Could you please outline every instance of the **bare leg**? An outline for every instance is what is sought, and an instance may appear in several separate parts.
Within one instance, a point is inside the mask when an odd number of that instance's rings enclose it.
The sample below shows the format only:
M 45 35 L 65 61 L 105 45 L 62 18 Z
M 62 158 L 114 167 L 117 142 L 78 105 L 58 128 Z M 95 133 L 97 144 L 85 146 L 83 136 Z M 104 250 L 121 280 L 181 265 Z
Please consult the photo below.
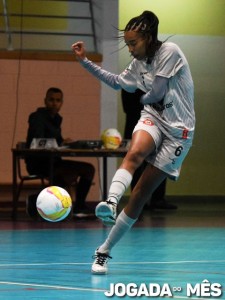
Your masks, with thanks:
M 127 214 L 126 215 L 133 219 L 137 219 L 141 212 L 145 204 L 149 199 L 150 196 L 166 177 L 167 176 L 164 172 L 149 164 L 148 164 L 138 182 L 132 192 L 129 201 L 123 211 Z
M 123 160 L 121 165 L 114 176 L 109 190 L 108 199 L 112 198 L 116 200 L 116 203 L 118 203 L 120 199 L 132 181 L 132 177 L 137 168 L 139 167 L 147 156 L 155 150 L 155 144 L 153 138 L 145 131 L 141 130 L 134 133 L 129 151 L 128 152 Z
M 133 175 L 136 170 L 142 163 L 147 156 L 155 150 L 155 144 L 153 139 L 150 134 L 145 131 L 141 130 L 137 131 L 133 135 L 129 151 L 123 160 L 121 166 L 119 167 L 125 169 L 128 171 Z

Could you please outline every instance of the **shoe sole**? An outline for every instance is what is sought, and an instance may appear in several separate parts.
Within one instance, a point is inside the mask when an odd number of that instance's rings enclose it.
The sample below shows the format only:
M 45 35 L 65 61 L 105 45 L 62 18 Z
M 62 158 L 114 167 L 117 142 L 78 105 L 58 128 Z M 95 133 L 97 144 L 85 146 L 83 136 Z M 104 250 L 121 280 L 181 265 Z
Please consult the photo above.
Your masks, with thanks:
M 91 270 L 92 274 L 95 275 L 107 275 L 108 272 L 107 271 L 103 272 L 97 272 L 93 270 Z
M 109 208 L 107 204 L 106 205 L 102 205 L 99 207 L 97 207 L 96 212 L 96 216 L 102 221 L 105 226 L 113 226 L 115 223 L 115 218 L 113 218 L 111 209 Z

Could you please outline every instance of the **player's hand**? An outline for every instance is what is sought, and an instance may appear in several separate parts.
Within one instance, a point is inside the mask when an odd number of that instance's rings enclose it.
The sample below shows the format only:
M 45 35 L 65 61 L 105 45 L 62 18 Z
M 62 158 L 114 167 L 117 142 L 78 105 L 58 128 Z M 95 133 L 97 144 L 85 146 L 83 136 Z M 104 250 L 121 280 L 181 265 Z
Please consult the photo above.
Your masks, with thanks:
M 84 60 L 86 56 L 86 52 L 84 47 L 84 43 L 81 41 L 79 41 L 73 44 L 72 45 L 72 49 L 78 60 Z

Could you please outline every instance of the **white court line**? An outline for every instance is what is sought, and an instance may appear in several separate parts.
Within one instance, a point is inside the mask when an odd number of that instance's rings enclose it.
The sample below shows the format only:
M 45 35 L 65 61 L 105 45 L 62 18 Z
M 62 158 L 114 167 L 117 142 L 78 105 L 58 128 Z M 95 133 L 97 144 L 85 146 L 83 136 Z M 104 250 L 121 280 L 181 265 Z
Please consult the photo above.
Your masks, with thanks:
M 16 282 L 0 281 L 0 284 L 12 285 L 21 286 L 30 286 L 34 287 L 49 288 L 55 289 L 72 290 L 85 291 L 100 292 L 104 292 L 108 290 L 103 289 L 85 288 L 78 287 L 60 286 L 55 285 L 39 284 L 28 283 Z
M 62 286 L 38 284 L 24 283 L 18 282 L 14 282 L 0 281 L 0 284 L 12 285 L 21 286 L 29 286 L 36 287 L 47 288 L 69 290 L 81 291 L 100 292 L 105 292 L 108 290 L 103 289 L 85 288 L 70 287 L 66 286 Z M 173 298 L 176 299 L 190 299 L 190 297 L 184 296 L 178 295 L 180 296 L 173 295 Z M 211 300 L 214 298 L 197 298 L 191 297 L 191 300 Z M 170 298 L 171 300 L 171 297 L 163 297 L 166 298 Z M 219 298 L 222 300 L 224 299 Z
M 139 265 L 144 264 L 175 264 L 192 263 L 222 263 L 224 262 L 225 264 L 225 260 L 191 260 L 189 261 L 167 261 L 169 262 L 164 261 L 160 262 L 161 261 L 155 262 L 148 262 L 150 261 L 142 262 L 120 262 L 114 263 L 116 262 L 111 263 L 110 261 L 110 264 L 141 264 Z
M 148 262 L 150 261 L 142 262 L 128 262 L 110 262 L 110 265 L 118 264 L 121 265 L 127 265 L 125 264 L 134 265 L 150 264 L 148 265 L 155 264 L 174 264 L 193 263 L 225 263 L 225 260 L 191 260 L 189 261 L 164 261 Z M 4 264 L 0 264 L 0 267 L 11 266 L 39 266 L 58 265 L 89 265 L 93 263 L 91 262 L 86 263 L 78 262 L 63 262 L 61 263 L 13 263 L 7 264 L 9 263 Z

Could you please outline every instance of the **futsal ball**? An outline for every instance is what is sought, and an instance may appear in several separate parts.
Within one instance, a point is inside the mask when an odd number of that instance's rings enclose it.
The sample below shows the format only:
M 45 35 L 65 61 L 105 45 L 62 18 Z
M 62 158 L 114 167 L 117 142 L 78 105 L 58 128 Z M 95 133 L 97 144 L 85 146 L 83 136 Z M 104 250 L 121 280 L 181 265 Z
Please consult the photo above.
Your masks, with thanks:
M 104 130 L 101 137 L 103 144 L 106 149 L 116 149 L 121 145 L 122 139 L 121 135 L 118 130 L 113 128 L 109 128 L 109 129 Z
M 64 189 L 60 187 L 56 186 L 51 186 L 42 190 L 39 194 L 37 198 L 36 204 L 37 210 L 41 217 L 46 220 L 52 222 L 57 222 L 62 220 L 66 218 L 69 214 L 71 210 L 72 206 L 72 200 L 68 192 Z

